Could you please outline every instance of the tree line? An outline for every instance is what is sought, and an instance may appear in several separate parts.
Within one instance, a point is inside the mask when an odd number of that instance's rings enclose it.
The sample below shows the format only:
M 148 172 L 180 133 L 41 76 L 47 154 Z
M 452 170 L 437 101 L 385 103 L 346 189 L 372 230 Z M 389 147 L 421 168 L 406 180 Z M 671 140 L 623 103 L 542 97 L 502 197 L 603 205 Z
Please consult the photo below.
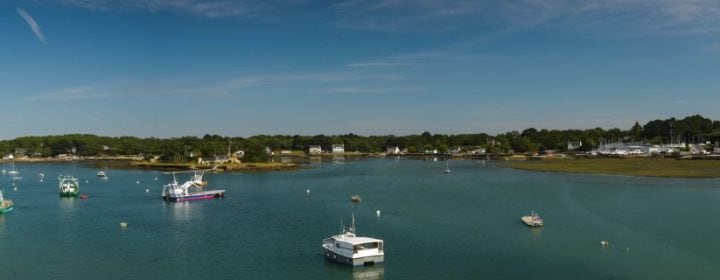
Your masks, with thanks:
M 273 151 L 282 150 L 300 150 L 307 151 L 311 145 L 320 145 L 323 150 L 331 150 L 333 144 L 344 144 L 345 150 L 372 153 L 384 152 L 387 147 L 398 147 L 412 153 L 434 150 L 444 153 L 454 148 L 469 149 L 483 147 L 490 153 L 523 153 L 547 150 L 566 151 L 568 142 L 583 144 L 578 150 L 587 151 L 596 148 L 604 141 L 611 142 L 628 141 L 658 144 L 674 142 L 697 143 L 715 143 L 720 141 L 720 121 L 714 121 L 699 115 L 694 115 L 679 119 L 671 118 L 663 120 L 654 120 L 642 125 L 637 122 L 626 129 L 614 128 L 605 130 L 601 128 L 583 129 L 554 130 L 529 128 L 522 131 L 513 131 L 492 136 L 485 133 L 446 135 L 426 132 L 417 135 L 397 136 L 393 135 L 373 136 L 362 136 L 354 134 L 305 136 L 301 135 L 259 135 L 245 138 L 241 137 L 226 137 L 218 135 L 206 135 L 202 137 L 189 136 L 164 139 L 159 138 L 117 137 L 98 136 L 90 134 L 75 134 L 44 136 L 29 136 L 0 141 L 0 151 L 10 154 L 24 150 L 26 155 L 39 157 L 56 156 L 62 154 L 72 154 L 82 156 L 100 156 L 131 155 L 160 156 L 161 160 L 177 162 L 188 161 L 198 157 L 209 157 L 239 150 L 245 151 L 245 161 L 267 161 L 266 147 Z

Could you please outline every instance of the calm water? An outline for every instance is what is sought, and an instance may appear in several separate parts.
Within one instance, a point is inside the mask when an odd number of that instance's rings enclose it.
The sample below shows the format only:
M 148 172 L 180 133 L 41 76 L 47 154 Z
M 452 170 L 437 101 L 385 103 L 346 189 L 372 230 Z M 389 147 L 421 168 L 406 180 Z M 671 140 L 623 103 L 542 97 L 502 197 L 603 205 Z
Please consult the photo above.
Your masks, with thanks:
M 442 174 L 446 163 L 415 160 L 376 160 L 315 164 L 313 169 L 276 173 L 239 173 L 206 175 L 211 187 L 227 188 L 226 199 L 184 203 L 166 203 L 159 198 L 160 186 L 171 178 L 157 172 L 130 170 L 108 170 L 109 181 L 96 179 L 97 169 L 77 164 L 39 164 L 17 165 L 24 179 L 16 182 L 15 192 L 10 177 L 1 177 L 0 185 L 8 198 L 16 201 L 16 210 L 0 218 L 0 274 L 2 279 L 359 279 L 381 275 L 386 279 L 502 279 L 536 278 L 551 279 L 717 279 L 720 274 L 720 180 L 686 180 L 538 173 L 505 169 L 474 161 L 452 161 L 452 174 Z M 319 245 L 322 239 L 338 232 L 341 218 L 347 223 L 354 212 L 359 234 L 385 239 L 386 264 L 363 269 L 354 269 L 325 262 Z M 89 195 L 89 200 L 57 197 L 57 174 L 70 172 L 82 179 L 81 191 Z M 543 229 L 530 229 L 522 224 L 519 218 L 535 208 L 547 223 Z M 349 201 L 352 195 L 361 194 L 363 202 L 355 207 Z M 599 241 L 608 239 L 614 246 L 602 248 Z M 47 174 L 44 183 L 37 178 L 38 171 Z M 119 226 L 121 220 L 130 223 L 125 230 Z

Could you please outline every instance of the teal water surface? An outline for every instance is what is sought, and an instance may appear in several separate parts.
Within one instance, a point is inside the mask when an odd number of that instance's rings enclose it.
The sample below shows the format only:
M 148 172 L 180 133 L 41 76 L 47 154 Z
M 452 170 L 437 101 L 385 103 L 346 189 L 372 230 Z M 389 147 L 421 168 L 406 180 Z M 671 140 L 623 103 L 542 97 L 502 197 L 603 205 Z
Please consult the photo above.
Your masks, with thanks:
M 528 172 L 495 167 L 491 162 L 451 161 L 451 174 L 444 174 L 445 162 L 384 159 L 315 164 L 307 169 L 285 172 L 208 174 L 209 188 L 227 188 L 225 199 L 178 203 L 164 202 L 159 197 L 162 184 L 171 180 L 171 175 L 139 170 L 107 170 L 110 179 L 105 182 L 95 177 L 97 168 L 76 164 L 17 164 L 23 179 L 15 182 L 8 176 L 0 177 L 0 186 L 7 198 L 16 201 L 15 211 L 0 217 L 0 279 L 371 279 L 378 276 L 393 279 L 717 279 L 720 271 L 720 224 L 715 222 L 720 211 L 720 179 L 671 179 Z M 341 219 L 347 223 L 354 212 L 359 234 L 385 239 L 386 263 L 369 268 L 357 269 L 325 262 L 320 245 L 322 239 L 338 233 Z M 69 172 L 81 178 L 81 192 L 90 196 L 88 200 L 58 197 L 56 175 Z M 519 219 L 534 209 L 546 220 L 544 228 L 528 229 Z M 350 197 L 358 193 L 362 198 L 360 205 L 352 205 Z M 600 240 L 609 240 L 612 246 L 601 247 Z M 119 227 L 120 221 L 128 221 L 128 228 Z M 42 183 L 36 174 L 47 174 Z

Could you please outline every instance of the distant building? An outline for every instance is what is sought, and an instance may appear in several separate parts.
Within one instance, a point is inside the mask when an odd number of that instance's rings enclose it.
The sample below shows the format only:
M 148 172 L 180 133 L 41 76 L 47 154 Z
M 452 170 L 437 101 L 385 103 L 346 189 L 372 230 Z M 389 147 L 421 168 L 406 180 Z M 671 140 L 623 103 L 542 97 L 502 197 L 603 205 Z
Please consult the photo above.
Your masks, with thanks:
M 236 158 L 243 158 L 245 154 L 246 153 L 242 150 L 238 150 L 234 152 Z
M 476 149 L 471 151 L 470 153 L 473 154 L 485 154 L 486 152 L 486 148 L 482 147 L 478 147 L 480 148 L 476 148 Z
M 17 157 L 21 157 L 26 155 L 27 150 L 24 148 L 15 148 L 14 156 L 15 155 Z
M 459 147 L 454 147 L 456 148 L 452 148 L 449 150 L 450 154 L 461 154 L 463 150 L 463 149 Z
M 111 150 L 111 147 L 106 145 L 103 145 L 102 148 L 105 152 L 106 151 Z
M 322 152 L 322 147 L 319 145 L 311 145 L 308 152 L 311 154 L 321 154 Z
M 212 162 L 215 163 L 219 164 L 221 163 L 225 163 L 229 161 L 229 158 L 225 155 L 216 155 L 213 160 Z
M 436 149 L 427 149 L 423 152 L 426 154 L 438 154 L 438 150 Z
M 281 150 L 280 153 L 282 155 L 287 155 L 292 154 L 292 151 L 290 150 Z
M 568 141 L 567 144 L 567 150 L 570 151 L 574 151 L 582 147 L 582 142 L 580 141 Z
M 395 146 L 391 147 L 389 147 L 386 149 L 386 153 L 389 154 L 399 154 L 400 152 L 400 151 L 399 147 Z
M 345 153 L 344 144 L 333 144 L 332 147 L 332 152 L 335 153 Z
M 713 149 L 713 153 L 716 154 L 720 154 L 720 147 L 717 147 Z

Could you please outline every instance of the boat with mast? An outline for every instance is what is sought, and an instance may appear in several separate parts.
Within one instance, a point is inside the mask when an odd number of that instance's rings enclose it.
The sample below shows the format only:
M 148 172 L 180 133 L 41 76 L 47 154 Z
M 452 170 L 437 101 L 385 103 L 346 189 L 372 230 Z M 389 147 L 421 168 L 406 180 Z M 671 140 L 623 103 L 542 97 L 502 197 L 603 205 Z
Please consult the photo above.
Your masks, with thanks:
M 195 183 L 195 176 L 189 180 L 181 184 L 176 180 L 176 172 L 172 172 L 173 177 L 173 181 L 163 187 L 162 194 L 162 199 L 170 201 L 177 202 L 195 200 L 203 200 L 207 199 L 220 198 L 224 197 L 225 189 L 201 191 L 199 189 L 200 186 Z
M 449 160 L 447 160 L 446 163 L 446 169 L 444 170 L 445 174 L 447 174 L 451 172 L 450 168 L 449 167 Z
M 11 157 L 10 157 L 12 165 L 12 169 L 9 171 L 7 171 L 7 174 L 15 176 L 19 175 L 19 170 L 18 172 L 15 168 L 15 163 L 13 158 Z
M 73 196 L 78 196 L 80 191 L 79 182 L 77 178 L 72 176 L 68 174 L 69 175 L 62 176 L 58 178 L 59 182 L 59 188 L 60 196 L 68 197 Z
M 0 214 L 4 214 L 14 210 L 14 202 L 11 200 L 4 199 L 4 197 L 2 192 L 0 189 Z
M 343 227 L 341 221 L 341 233 L 330 238 L 324 239 L 322 243 L 326 259 L 331 261 L 354 266 L 359 266 L 384 263 L 384 240 L 367 237 L 362 237 L 356 236 L 355 218 L 353 214 L 352 219 L 352 224 L 346 228 Z

